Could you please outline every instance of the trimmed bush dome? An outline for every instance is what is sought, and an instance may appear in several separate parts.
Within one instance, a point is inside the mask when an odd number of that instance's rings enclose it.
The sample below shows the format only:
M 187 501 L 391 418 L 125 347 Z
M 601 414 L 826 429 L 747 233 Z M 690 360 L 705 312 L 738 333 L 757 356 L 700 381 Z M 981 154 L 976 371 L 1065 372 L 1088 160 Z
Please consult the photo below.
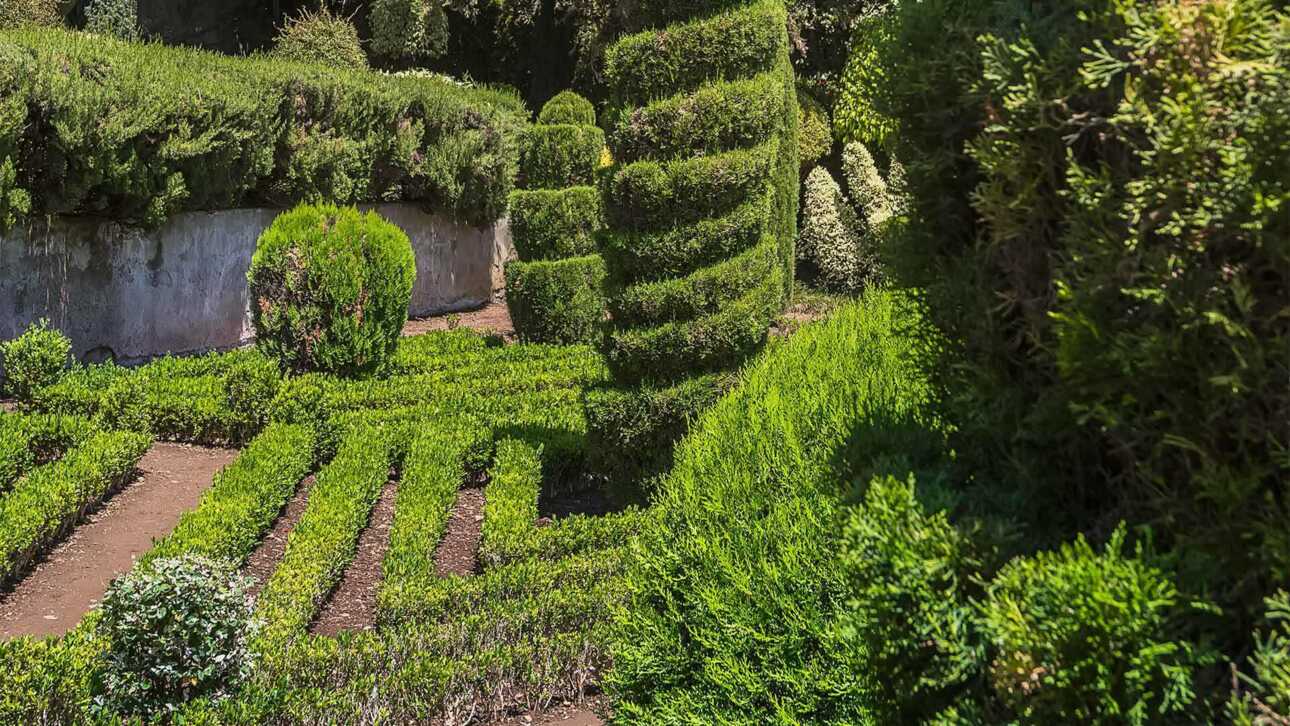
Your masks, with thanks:
M 325 8 L 318 10 L 304 10 L 297 16 L 288 19 L 277 36 L 272 55 L 289 60 L 352 69 L 366 69 L 368 64 L 355 27 L 349 20 L 335 15 Z
M 0 123 L 0 221 L 15 210 L 5 200 L 30 198 L 30 214 L 92 214 L 119 220 L 157 224 L 176 211 L 247 206 L 288 206 L 299 201 L 323 199 L 337 203 L 406 200 L 474 225 L 489 224 L 501 217 L 515 171 L 523 108 L 512 94 L 460 87 L 437 79 L 387 76 L 259 57 L 239 58 L 156 44 L 128 44 L 63 29 L 0 31 L 0 98 L 6 110 Z
M 257 347 L 290 371 L 316 370 L 346 374 L 370 373 L 379 370 L 392 354 L 406 320 L 416 271 L 412 247 L 405 233 L 373 212 L 363 214 L 352 208 L 304 205 L 282 215 L 261 235 L 248 273 L 253 321 L 257 334 Z

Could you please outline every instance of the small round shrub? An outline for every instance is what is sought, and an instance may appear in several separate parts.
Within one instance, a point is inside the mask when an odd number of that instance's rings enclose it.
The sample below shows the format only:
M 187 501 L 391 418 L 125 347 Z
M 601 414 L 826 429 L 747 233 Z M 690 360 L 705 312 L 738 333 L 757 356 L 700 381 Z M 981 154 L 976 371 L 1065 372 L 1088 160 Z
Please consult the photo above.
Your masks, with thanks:
M 192 555 L 157 560 L 114 581 L 103 601 L 98 629 L 107 647 L 95 705 L 101 712 L 149 717 L 171 712 L 192 698 L 221 698 L 248 677 L 253 663 L 248 643 L 258 629 L 252 617 L 251 580 L 238 574 L 233 563 Z
M 1100 555 L 1082 537 L 1058 550 L 1012 561 L 999 572 L 980 608 L 982 627 L 996 653 L 989 677 L 997 696 L 1026 724 L 1153 724 L 1168 714 L 1185 714 L 1193 701 L 1193 671 L 1204 659 L 1191 644 L 1177 639 L 1184 602 L 1166 575 L 1137 556 L 1123 555 L 1124 527 L 1119 528 Z
M 59 0 L 0 0 L 0 29 L 15 28 L 30 25 L 49 26 L 60 25 L 62 18 Z
M 393 353 L 406 320 L 416 273 L 413 249 L 404 231 L 372 212 L 362 213 L 351 207 L 302 205 L 279 216 L 261 236 L 248 273 L 253 318 L 259 349 L 286 369 L 299 372 L 313 370 L 351 375 L 372 373 L 380 369 Z
M 58 382 L 66 369 L 70 358 L 72 347 L 70 340 L 61 332 L 50 328 L 47 320 L 43 319 L 28 327 L 24 333 L 13 340 L 0 344 L 0 358 L 2 358 L 7 392 L 19 401 L 27 401 L 38 390 Z
M 594 126 L 596 122 L 596 113 L 594 105 L 587 99 L 572 91 L 564 90 L 553 97 L 545 104 L 539 113 L 537 123 L 547 125 L 560 124 Z
M 807 92 L 798 87 L 797 93 L 799 120 L 799 157 L 801 170 L 805 172 L 812 168 L 832 150 L 832 129 L 828 111 Z
M 368 65 L 356 28 L 350 20 L 339 16 L 324 8 L 319 10 L 304 10 L 297 16 L 288 19 L 277 35 L 272 56 L 294 61 L 351 69 L 367 69 Z
M 393 61 L 408 62 L 439 57 L 446 51 L 448 40 L 448 29 L 447 18 L 440 3 L 430 0 L 375 0 L 370 4 L 369 21 L 371 32 L 371 48 L 376 55 Z
M 835 180 L 825 167 L 817 166 L 808 176 L 805 186 L 802 223 L 797 249 L 798 257 L 815 265 L 820 282 L 828 289 L 853 293 L 862 289 L 874 278 L 877 268 L 875 251 L 866 244 L 866 230 Z
M 137 0 L 92 0 L 85 10 L 86 18 L 86 30 L 93 33 L 114 37 L 122 40 L 133 41 L 139 40 L 142 34 L 138 20 Z

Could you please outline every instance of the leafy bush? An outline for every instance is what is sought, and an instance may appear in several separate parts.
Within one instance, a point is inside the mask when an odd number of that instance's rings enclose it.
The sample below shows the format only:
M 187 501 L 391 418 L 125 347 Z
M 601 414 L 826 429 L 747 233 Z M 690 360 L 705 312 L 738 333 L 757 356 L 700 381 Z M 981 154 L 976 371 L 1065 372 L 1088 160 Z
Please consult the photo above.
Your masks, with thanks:
M 104 35 L 127 41 L 138 41 L 143 33 L 139 25 L 137 0 L 92 0 L 85 8 L 86 23 L 85 28 L 88 32 Z
M 58 459 L 69 450 L 78 446 L 99 430 L 86 418 L 72 416 L 36 414 L 8 414 L 0 416 L 0 494 L 5 493 L 15 481 L 36 467 Z
M 852 292 L 862 289 L 872 281 L 877 270 L 877 251 L 872 248 L 865 228 L 858 218 L 853 208 L 827 169 L 821 166 L 812 170 L 806 181 L 803 211 L 803 221 L 798 246 L 799 257 L 814 264 L 820 279 L 828 289 Z
M 385 365 L 395 349 L 406 321 L 416 269 L 411 245 L 405 233 L 372 211 L 364 215 L 352 208 L 305 205 L 279 216 L 260 238 L 247 275 L 258 348 L 290 371 L 318 370 L 348 374 L 372 373 Z
M 412 62 L 440 57 L 446 51 L 448 42 L 448 20 L 442 4 L 431 0 L 373 0 L 368 6 L 368 19 L 371 35 L 371 48 L 375 55 L 399 62 Z
M 0 357 L 3 361 L 6 389 L 9 394 L 22 401 L 29 401 L 38 390 L 56 384 L 66 371 L 71 355 L 72 346 L 70 340 L 60 331 L 50 328 L 47 320 L 43 319 L 31 325 L 17 338 L 0 344 Z
M 594 186 L 574 186 L 560 189 L 520 190 L 512 192 L 509 198 L 510 225 L 513 242 L 520 260 L 530 261 L 587 255 L 595 251 L 597 234 L 603 226 L 604 215 L 600 193 Z
M 594 184 L 605 145 L 604 131 L 593 126 L 551 125 L 537 125 L 526 130 L 521 147 L 519 185 L 526 189 L 555 189 Z
M 833 144 L 832 129 L 828 111 L 806 91 L 799 86 L 797 92 L 799 123 L 799 153 L 800 169 L 804 174 L 830 153 Z
M 288 18 L 276 37 L 272 53 L 276 57 L 297 62 L 317 64 L 348 69 L 366 69 L 368 64 L 355 27 L 350 20 L 333 14 L 325 6 L 317 10 L 304 9 L 299 15 Z
M 941 439 L 929 430 L 932 390 L 910 353 L 917 347 L 917 312 L 886 293 L 872 292 L 819 325 L 808 326 L 752 363 L 736 388 L 700 417 L 676 452 L 676 465 L 659 486 L 623 583 L 628 602 L 617 612 L 610 691 L 615 700 L 615 718 L 627 723 L 756 723 L 772 712 L 782 722 L 866 723 L 869 685 L 854 672 L 856 652 L 848 651 L 837 630 L 853 599 L 838 525 L 854 476 L 863 476 L 878 455 L 926 451 Z
M 526 342 L 558 344 L 595 343 L 603 328 L 605 315 L 604 279 L 605 273 L 603 260 L 594 254 L 582 257 L 534 262 L 513 261 L 507 264 L 505 271 L 508 309 L 519 339 Z
M 1289 718 L 1290 710 L 1290 596 L 1283 590 L 1266 600 L 1269 630 L 1256 635 L 1254 652 L 1249 659 L 1250 672 L 1241 674 L 1239 681 L 1234 682 L 1235 689 L 1227 706 L 1227 715 L 1236 726 L 1253 726 L 1264 723 L 1274 724 Z
M 1008 563 L 995 577 L 980 608 L 981 625 L 997 654 L 990 670 L 995 693 L 1026 723 L 1155 723 L 1171 714 L 1184 714 L 1193 708 L 1195 668 L 1205 662 L 1204 652 L 1178 637 L 1179 618 L 1186 604 L 1166 574 L 1144 561 L 1141 548 L 1135 556 L 1124 556 L 1124 527 L 1119 528 L 1099 555 L 1082 537 L 1054 552 L 1044 552 Z
M 887 183 L 883 178 L 869 150 L 860 142 L 850 142 L 843 149 L 843 170 L 848 188 L 854 198 L 859 213 L 864 215 L 867 231 L 872 235 L 879 235 L 897 210 L 898 206 Z
M 967 594 L 980 565 L 972 559 L 970 543 L 948 520 L 944 512 L 928 514 L 915 496 L 914 475 L 904 482 L 888 474 L 871 479 L 863 501 L 847 518 L 842 562 L 849 585 L 850 599 L 838 631 L 846 653 L 854 654 L 853 670 L 866 686 L 865 699 L 876 723 L 919 723 L 950 705 L 945 702 L 980 671 L 980 653 Z
M 777 250 L 773 238 L 767 238 L 759 245 L 745 252 L 686 276 L 654 282 L 647 282 L 613 290 L 612 302 L 609 307 L 615 321 L 622 325 L 691 320 L 716 313 L 768 279 L 778 276 Z
M 611 177 L 607 198 L 607 207 L 611 224 L 626 230 L 657 230 L 694 223 L 703 219 L 728 213 L 745 200 L 758 197 L 764 190 L 774 164 L 774 144 L 747 150 L 730 151 L 721 154 L 667 162 L 639 161 L 622 167 Z
M 596 113 L 594 105 L 588 100 L 572 91 L 566 90 L 557 94 L 545 103 L 538 115 L 537 123 L 541 125 L 569 125 L 596 126 Z
M 0 29 L 6 29 L 15 28 L 27 25 L 60 25 L 63 19 L 60 0 L 5 0 L 0 6 Z
M 258 431 L 268 420 L 271 404 L 281 382 L 280 371 L 274 360 L 258 357 L 243 360 L 232 366 L 224 376 L 223 383 L 228 408 L 237 419 L 243 422 L 246 427 Z
M 0 213 L 17 219 L 27 215 L 83 214 L 154 225 L 176 212 L 256 206 L 288 207 L 305 199 L 344 203 L 406 200 L 478 227 L 502 217 L 515 174 L 517 139 L 525 110 L 513 94 L 467 87 L 432 78 L 390 76 L 293 63 L 261 56 L 232 57 L 158 44 L 129 44 L 57 29 L 0 31 L 0 95 L 5 101 L 5 123 L 0 124 Z M 201 105 L 179 101 L 200 96 Z
M 102 676 L 102 695 L 95 704 L 108 713 L 137 714 L 150 718 L 171 712 L 190 699 L 226 696 L 251 674 L 252 658 L 248 645 L 257 628 L 251 617 L 250 578 L 242 577 L 230 562 L 186 554 L 176 558 L 156 560 L 114 581 L 103 599 L 98 630 L 107 643 L 106 661 Z

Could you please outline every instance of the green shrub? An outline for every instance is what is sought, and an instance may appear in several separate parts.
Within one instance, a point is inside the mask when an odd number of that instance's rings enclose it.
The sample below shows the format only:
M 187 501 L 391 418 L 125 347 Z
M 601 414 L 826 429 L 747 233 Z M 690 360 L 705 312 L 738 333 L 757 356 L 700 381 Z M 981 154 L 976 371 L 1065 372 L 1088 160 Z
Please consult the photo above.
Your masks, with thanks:
M 290 371 L 318 370 L 348 374 L 371 373 L 386 365 L 396 346 L 406 319 L 416 272 L 411 243 L 402 231 L 373 212 L 362 214 L 355 209 L 324 206 L 301 206 L 278 217 L 260 238 L 247 275 L 258 348 Z
M 27 25 L 42 25 L 51 26 L 61 24 L 63 19 L 60 0 L 5 0 L 0 6 L 0 29 L 18 28 Z
M 612 138 L 614 157 L 625 162 L 647 159 L 687 158 L 695 155 L 756 146 L 769 140 L 780 127 L 783 103 L 781 77 L 772 71 L 749 79 L 732 80 L 705 86 L 691 93 L 653 102 L 620 114 Z
M 229 369 L 222 381 L 229 411 L 249 429 L 258 431 L 267 423 L 271 405 L 281 382 L 280 371 L 275 361 L 261 356 L 240 361 Z
M 35 414 L 0 414 L 0 495 L 22 476 L 36 467 L 58 459 L 69 450 L 78 446 L 98 431 L 91 421 L 75 416 Z
M 316 64 L 348 69 L 366 69 L 368 64 L 355 27 L 350 20 L 333 14 L 325 6 L 316 10 L 304 9 L 299 15 L 288 18 L 275 39 L 272 54 L 276 57 L 296 62 Z
M 785 23 L 782 6 L 773 2 L 760 2 L 695 22 L 683 23 L 624 37 L 607 50 L 605 56 L 605 72 L 613 89 L 615 103 L 622 105 L 645 103 L 653 99 L 693 90 L 708 82 L 752 76 L 775 68 L 777 54 L 786 52 L 785 39 L 781 31 Z
M 624 284 L 641 281 L 653 281 L 686 275 L 731 256 L 740 254 L 763 240 L 770 233 L 773 218 L 774 196 L 768 189 L 765 194 L 753 197 L 723 216 L 702 219 L 692 224 L 674 227 L 661 231 L 636 231 L 616 229 L 602 236 L 602 254 L 610 264 L 617 282 Z
M 546 102 L 539 113 L 537 120 L 538 125 L 565 125 L 596 126 L 596 113 L 594 105 L 586 99 L 574 92 L 565 89 Z
M 513 261 L 507 264 L 505 272 L 507 305 L 518 336 L 524 342 L 560 344 L 595 343 L 603 328 L 605 315 L 604 264 L 599 256 L 590 255 L 568 259 L 529 262 Z
M 1234 690 L 1227 705 L 1227 715 L 1236 726 L 1253 726 L 1264 723 L 1275 723 L 1286 720 L 1290 711 L 1290 596 L 1283 590 L 1266 600 L 1267 612 L 1266 619 L 1270 627 L 1267 631 L 1256 635 L 1254 650 L 1248 661 L 1249 672 L 1240 674 L 1240 680 L 1233 683 Z
M 613 291 L 609 308 L 615 322 L 620 326 L 690 320 L 715 313 L 740 298 L 763 281 L 778 274 L 777 249 L 773 238 L 767 237 L 762 243 L 745 252 L 702 269 L 688 276 L 638 284 Z
M 0 212 L 8 216 L 81 214 L 155 226 L 177 211 L 263 206 L 286 207 L 307 199 L 339 203 L 412 201 L 478 227 L 501 218 L 514 177 L 523 107 L 514 94 L 461 86 L 434 78 L 400 77 L 300 64 L 262 56 L 234 57 L 159 44 L 131 44 L 59 29 L 0 30 L 0 86 L 8 121 L 0 124 Z M 12 157 L 12 181 L 4 157 Z M 180 101 L 200 96 L 200 105 Z M 20 196 L 31 204 L 13 204 Z
M 542 463 L 538 451 L 522 441 L 508 439 L 498 442 L 494 461 L 490 471 L 490 480 L 485 491 L 484 517 L 479 555 L 486 568 L 523 558 L 525 543 L 539 515 L 538 500 L 542 485 Z
M 658 229 L 676 225 L 691 224 L 705 218 L 725 215 L 746 199 L 756 196 L 764 190 L 774 162 L 775 143 L 754 149 L 730 151 L 717 155 L 669 162 L 641 161 L 624 166 L 615 173 L 609 183 L 607 206 L 611 222 L 620 228 L 629 230 Z
M 810 93 L 798 86 L 797 92 L 799 127 L 799 160 L 801 173 L 805 173 L 831 152 L 833 142 L 831 125 L 828 112 Z
M 1179 618 L 1186 604 L 1167 575 L 1143 560 L 1140 548 L 1136 557 L 1123 555 L 1124 528 L 1120 527 L 1100 555 L 1082 537 L 1054 552 L 1045 552 L 1007 564 L 990 584 L 980 610 L 981 626 L 997 654 L 989 672 L 994 691 L 1024 723 L 1155 723 L 1171 714 L 1187 714 L 1193 706 L 1195 668 L 1205 660 L 1195 645 L 1178 639 Z
M 127 41 L 138 41 L 143 33 L 139 25 L 137 0 L 92 0 L 85 8 L 86 23 L 85 28 L 88 32 L 104 35 Z
M 159 559 L 114 581 L 102 601 L 98 630 L 108 645 L 101 686 L 104 693 L 95 704 L 108 714 L 141 715 L 151 720 L 173 711 L 191 698 L 223 698 L 250 676 L 253 662 L 247 645 L 257 629 L 251 617 L 250 578 L 241 576 L 230 562 L 187 555 L 170 559 Z
M 446 51 L 448 43 L 448 20 L 442 4 L 428 0 L 373 0 L 368 6 L 368 19 L 371 35 L 371 49 L 375 55 L 399 62 L 409 62 L 437 58 Z
M 555 190 L 517 190 L 509 196 L 509 220 L 513 242 L 520 259 L 526 261 L 556 259 L 590 254 L 596 250 L 596 235 L 603 226 L 604 215 L 600 193 L 596 188 L 588 186 L 576 186 Z
M 37 390 L 56 384 L 65 373 L 71 356 L 72 345 L 69 339 L 60 331 L 50 328 L 47 320 L 43 319 L 31 325 L 17 338 L 0 344 L 0 358 L 4 362 L 5 390 L 14 397 L 22 401 L 30 401 Z
M 969 542 L 948 520 L 944 512 L 927 514 L 916 497 L 914 475 L 906 483 L 888 474 L 871 479 L 862 503 L 847 516 L 842 561 L 849 586 L 850 599 L 838 630 L 846 652 L 854 655 L 853 670 L 869 691 L 864 695 L 875 723 L 923 723 L 927 717 L 953 705 L 946 702 L 980 671 L 981 660 L 967 595 L 979 566 L 970 556 Z
M 854 293 L 871 283 L 877 272 L 877 251 L 872 249 L 871 240 L 853 208 L 827 169 L 821 166 L 812 170 L 806 181 L 803 209 L 803 222 L 796 252 L 801 258 L 814 264 L 820 280 L 828 289 Z
M 556 189 L 594 184 L 605 145 L 604 131 L 593 126 L 553 125 L 537 125 L 526 130 L 521 146 L 519 186 L 528 189 Z
M 855 201 L 856 207 L 865 220 L 867 230 L 872 234 L 876 234 L 889 222 L 897 207 L 892 193 L 877 167 L 872 155 L 864 145 L 858 142 L 850 142 L 843 149 L 843 170 L 848 189 Z
M 848 641 L 836 638 L 837 627 L 850 613 L 851 586 L 842 553 L 841 502 L 877 456 L 923 450 L 941 439 L 929 431 L 932 390 L 911 353 L 917 345 L 917 313 L 887 293 L 872 292 L 819 325 L 809 326 L 753 361 L 737 387 L 700 417 L 676 452 L 676 464 L 657 489 L 654 506 L 644 522 L 623 582 L 628 603 L 617 611 L 609 689 L 615 701 L 615 718 L 627 723 L 759 723 L 771 714 L 784 723 L 867 723 L 872 717 L 866 705 L 870 686 L 854 672 L 856 653 L 843 650 Z

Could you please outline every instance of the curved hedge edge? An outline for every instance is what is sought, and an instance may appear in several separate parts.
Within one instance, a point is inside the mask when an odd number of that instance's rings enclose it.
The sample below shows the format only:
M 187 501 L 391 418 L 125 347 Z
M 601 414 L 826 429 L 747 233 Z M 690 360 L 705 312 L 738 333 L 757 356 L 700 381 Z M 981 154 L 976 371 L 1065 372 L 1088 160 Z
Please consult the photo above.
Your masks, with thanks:
M 604 226 L 604 213 L 600 191 L 594 187 L 585 185 L 556 189 L 520 190 L 512 192 L 509 198 L 510 225 L 512 240 L 520 260 L 531 261 L 587 255 L 596 251 L 596 235 Z
M 52 414 L 0 413 L 0 497 L 9 490 L 10 486 L 40 463 L 59 459 L 68 451 L 80 445 L 99 430 L 93 422 L 80 416 Z
M 721 307 L 741 297 L 769 277 L 780 263 L 778 241 L 768 235 L 761 243 L 742 253 L 700 270 L 688 276 L 634 285 L 612 292 L 609 299 L 609 307 L 615 326 L 621 327 L 689 320 L 718 312 Z
M 755 196 L 723 216 L 703 219 L 696 222 L 661 231 L 638 232 L 611 230 L 602 235 L 601 251 L 609 269 L 612 283 L 619 286 L 656 281 L 691 274 L 701 268 L 746 251 L 771 234 L 775 216 L 775 192 L 768 188 L 764 194 Z
M 670 159 L 757 146 L 770 140 L 776 133 L 783 119 L 781 94 L 782 80 L 776 70 L 750 78 L 716 82 L 689 93 L 657 101 L 621 113 L 613 130 L 611 145 L 616 159 L 627 163 L 644 159 Z
M 777 142 L 773 141 L 758 147 L 731 151 L 696 158 L 670 162 L 640 161 L 631 163 L 617 171 L 610 180 L 607 198 L 607 214 L 617 228 L 637 231 L 673 227 L 727 214 L 751 195 L 766 187 L 777 153 Z
M 773 69 L 781 52 L 787 54 L 787 47 L 779 29 L 786 26 L 786 13 L 778 2 L 761 2 L 745 7 L 736 8 L 706 19 L 672 24 L 661 30 L 650 30 L 623 37 L 606 51 L 605 66 L 608 85 L 614 89 L 611 106 L 620 108 L 691 90 L 718 79 L 747 77 Z
M 0 499 L 0 584 L 6 583 L 24 571 L 36 557 L 69 530 L 110 492 L 124 485 L 134 473 L 136 464 L 152 443 L 151 437 L 143 434 L 116 431 L 95 434 L 56 462 L 36 468 Z
M 569 259 L 531 262 L 511 261 L 505 268 L 507 305 L 518 337 L 524 342 L 558 344 L 596 343 L 603 329 L 606 306 L 604 287 L 606 274 L 603 260 L 597 254 Z
M 570 90 L 564 90 L 557 94 L 545 103 L 538 115 L 537 123 L 543 125 L 566 124 L 586 126 L 596 126 L 596 111 L 594 106 L 589 100 Z
M 783 292 L 780 270 L 776 271 L 760 285 L 713 315 L 689 321 L 669 323 L 650 328 L 631 328 L 613 331 L 608 335 L 607 362 L 616 380 L 666 382 L 689 375 L 736 366 L 757 351 L 766 340 L 770 324 L 780 308 Z
M 228 559 L 240 565 L 256 548 L 300 483 L 308 474 L 313 465 L 314 434 L 304 426 L 273 424 L 252 440 L 231 465 L 217 473 L 212 487 L 203 495 L 197 508 L 185 513 L 173 531 L 154 545 L 139 561 L 140 566 L 160 558 L 189 554 Z

